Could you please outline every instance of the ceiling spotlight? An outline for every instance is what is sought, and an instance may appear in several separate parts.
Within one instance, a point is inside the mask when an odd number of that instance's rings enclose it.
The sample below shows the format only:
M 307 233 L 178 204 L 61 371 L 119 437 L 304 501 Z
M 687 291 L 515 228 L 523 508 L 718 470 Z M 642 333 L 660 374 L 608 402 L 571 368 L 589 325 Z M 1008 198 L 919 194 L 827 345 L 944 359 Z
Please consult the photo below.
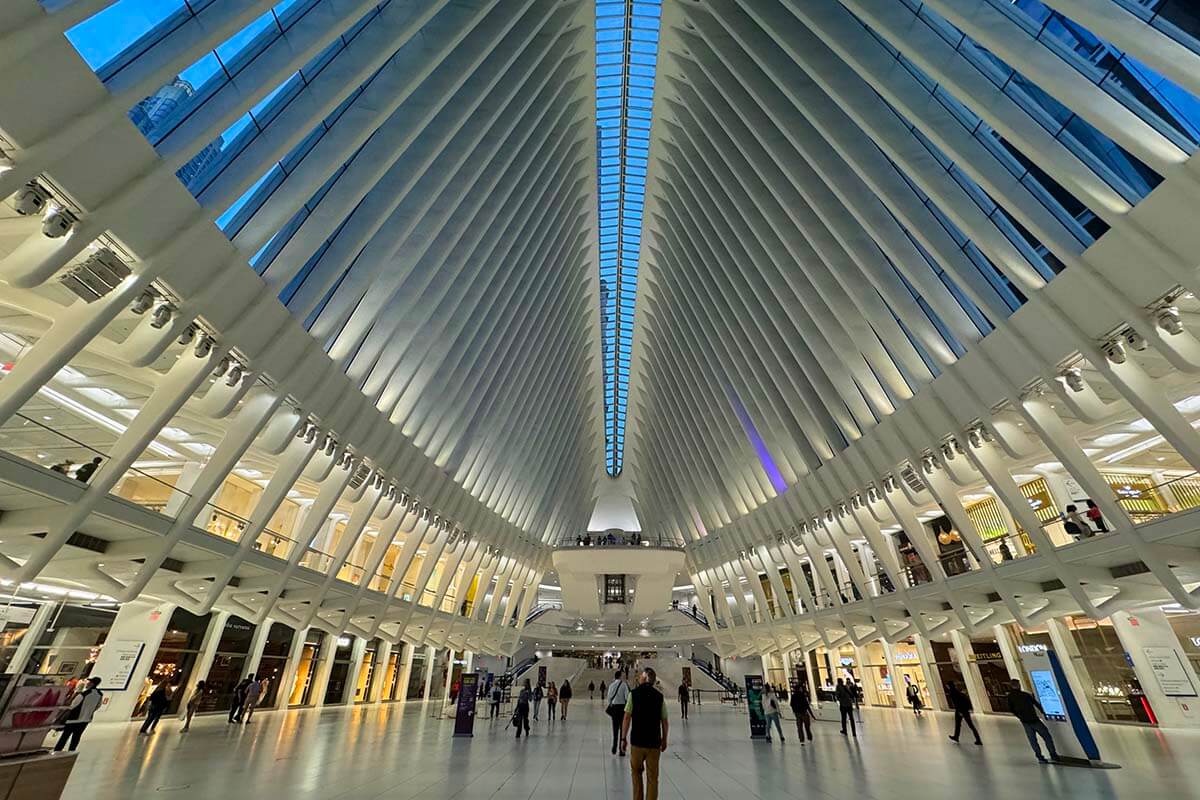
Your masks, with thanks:
M 195 338 L 197 331 L 197 326 L 193 323 L 185 327 L 177 339 L 178 344 L 186 346 Z
M 137 315 L 143 314 L 152 307 L 156 298 L 153 292 L 148 290 L 141 293 L 130 307 L 131 312 Z
M 230 387 L 236 386 L 243 376 L 243 369 L 240 364 L 234 363 L 230 369 L 226 378 L 226 385 Z
M 1108 343 L 1104 346 L 1104 353 L 1108 361 L 1116 366 L 1126 362 L 1127 356 L 1125 348 L 1121 341 L 1115 340 Z
M 1060 376 L 1068 387 L 1075 392 L 1082 392 L 1085 388 L 1085 383 L 1083 379 L 1081 370 L 1077 367 L 1072 367 L 1062 372 Z
M 954 459 L 955 455 L 955 448 L 948 442 L 942 444 L 941 451 L 944 458 L 949 461 Z
M 971 447 L 977 449 L 981 448 L 983 443 L 981 434 L 978 429 L 973 429 L 968 432 L 968 442 Z
M 43 234 L 49 238 L 60 238 L 68 234 L 72 229 L 76 221 L 75 217 L 65 209 L 56 207 L 44 217 L 42 227 Z
M 1169 335 L 1177 335 L 1183 332 L 1184 328 L 1182 320 L 1178 308 L 1172 307 L 1166 307 L 1158 311 L 1156 318 L 1156 322 L 1159 328 Z
M 1148 346 L 1148 342 L 1141 334 L 1131 329 L 1126 332 L 1125 338 L 1126 343 L 1136 351 L 1142 351 L 1146 350 Z
M 22 216 L 34 216 L 42 213 L 50 200 L 50 193 L 35 181 L 30 181 L 20 190 L 12 196 L 12 203 L 17 213 Z
M 215 343 L 212 337 L 204 334 L 199 337 L 194 349 L 194 353 L 197 358 L 207 358 L 212 351 Z
M 924 470 L 926 474 L 932 474 L 936 466 L 936 461 L 932 455 L 925 455 L 922 460 L 923 471 Z
M 165 303 L 158 306 L 155 310 L 150 324 L 152 328 L 160 329 L 166 326 L 170 321 L 174 312 L 173 308 L 169 303 Z

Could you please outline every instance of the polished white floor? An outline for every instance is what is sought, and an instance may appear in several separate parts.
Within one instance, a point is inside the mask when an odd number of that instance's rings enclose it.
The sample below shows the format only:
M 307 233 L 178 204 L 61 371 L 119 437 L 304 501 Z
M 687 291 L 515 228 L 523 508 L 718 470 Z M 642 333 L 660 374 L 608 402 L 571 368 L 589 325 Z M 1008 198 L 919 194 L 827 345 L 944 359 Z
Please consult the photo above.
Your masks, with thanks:
M 516 741 L 503 722 L 478 721 L 473 739 L 452 739 L 453 721 L 433 719 L 421 704 L 264 713 L 248 726 L 230 726 L 220 716 L 200 719 L 183 735 L 176 720 L 164 721 L 155 736 L 139 737 L 134 726 L 99 725 L 86 732 L 66 800 L 138 800 L 172 794 L 218 800 L 442 798 L 619 798 L 631 796 L 627 760 L 609 756 L 609 723 L 597 702 L 576 699 L 569 722 L 536 723 L 532 738 Z M 705 704 L 684 724 L 673 706 L 671 745 L 662 762 L 661 798 L 736 800 L 815 797 L 878 800 L 957 798 L 969 800 L 1057 797 L 1077 798 L 1194 797 L 1200 784 L 1200 732 L 1166 732 L 1128 727 L 1096 726 L 1103 757 L 1124 767 L 1106 771 L 1037 765 L 1017 723 L 1008 717 L 979 717 L 985 747 L 949 743 L 950 716 L 929 714 L 919 720 L 904 712 L 866 708 L 858 740 L 846 740 L 832 721 L 817 722 L 814 744 L 802 747 L 790 734 L 785 743 L 750 742 L 744 712 Z M 825 708 L 821 715 L 831 721 L 835 709 Z

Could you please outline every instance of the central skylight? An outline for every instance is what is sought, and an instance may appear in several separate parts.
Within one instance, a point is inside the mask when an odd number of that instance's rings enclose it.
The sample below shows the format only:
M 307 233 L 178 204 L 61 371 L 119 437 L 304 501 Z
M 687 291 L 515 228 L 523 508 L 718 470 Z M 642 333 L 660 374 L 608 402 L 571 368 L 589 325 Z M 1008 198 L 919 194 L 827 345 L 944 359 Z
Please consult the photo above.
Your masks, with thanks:
M 609 475 L 616 478 L 622 471 L 630 362 L 645 189 L 662 0 L 596 0 L 596 103 L 599 207 L 600 293 L 605 406 L 606 468 Z

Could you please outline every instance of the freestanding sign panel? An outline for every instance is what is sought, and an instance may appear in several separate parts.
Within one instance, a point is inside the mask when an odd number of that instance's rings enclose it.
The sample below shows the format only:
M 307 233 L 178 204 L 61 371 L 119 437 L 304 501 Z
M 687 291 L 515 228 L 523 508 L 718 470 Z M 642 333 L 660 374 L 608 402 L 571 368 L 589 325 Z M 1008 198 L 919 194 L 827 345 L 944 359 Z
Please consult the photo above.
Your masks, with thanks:
M 475 714 L 479 677 L 478 673 L 464 673 L 461 677 L 461 684 L 457 699 L 456 718 L 453 737 L 472 737 Z
M 1055 652 L 1040 644 L 1018 646 L 1019 655 L 1030 678 L 1034 696 L 1043 710 L 1047 727 L 1050 731 L 1060 756 L 1097 763 L 1100 759 L 1099 750 Z
M 751 735 L 751 739 L 765 739 L 767 732 L 767 723 L 763 705 L 763 693 L 764 683 L 762 675 L 746 675 L 745 680 Z
M 538 668 L 538 672 L 537 685 L 544 687 L 547 687 L 547 666 L 541 664 Z

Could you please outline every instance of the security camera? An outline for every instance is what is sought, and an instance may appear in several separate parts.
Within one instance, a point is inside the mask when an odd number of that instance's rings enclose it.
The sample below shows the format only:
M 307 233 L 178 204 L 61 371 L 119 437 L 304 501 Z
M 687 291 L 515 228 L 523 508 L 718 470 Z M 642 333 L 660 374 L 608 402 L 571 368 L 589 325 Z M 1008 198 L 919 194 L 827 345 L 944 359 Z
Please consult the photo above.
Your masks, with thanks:
M 142 315 L 151 308 L 156 298 L 154 294 L 149 291 L 145 291 L 135 300 L 130 309 L 135 315 Z
M 50 194 L 36 182 L 31 182 L 13 195 L 11 199 L 12 204 L 17 213 L 22 216 L 33 216 L 42 214 L 50 199 Z
M 1160 310 L 1157 315 L 1156 320 L 1158 327 L 1166 333 L 1170 335 L 1177 335 L 1183 332 L 1184 328 L 1181 317 L 1177 308 L 1173 307 L 1168 307 Z
M 170 321 L 173 315 L 174 311 L 173 307 L 169 304 L 164 303 L 155 309 L 151 323 L 151 327 L 158 329 L 165 327 Z
M 55 208 L 43 218 L 42 230 L 44 235 L 49 238 L 60 238 L 68 234 L 75 224 L 75 217 L 67 210 L 60 208 Z

